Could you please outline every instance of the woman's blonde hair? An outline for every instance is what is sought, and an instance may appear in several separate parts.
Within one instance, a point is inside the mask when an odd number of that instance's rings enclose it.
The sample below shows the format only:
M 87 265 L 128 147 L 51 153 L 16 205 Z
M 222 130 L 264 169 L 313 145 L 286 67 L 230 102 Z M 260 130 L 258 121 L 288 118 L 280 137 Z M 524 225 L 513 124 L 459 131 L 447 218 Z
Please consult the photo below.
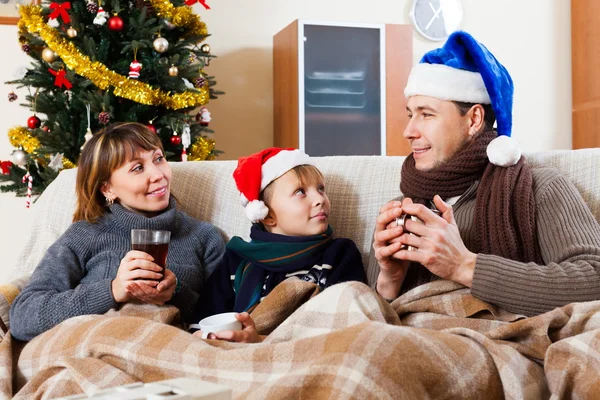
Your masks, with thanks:
M 106 201 L 101 191 L 102 186 L 109 181 L 113 172 L 130 160 L 141 151 L 150 151 L 158 149 L 164 152 L 162 144 L 158 136 L 144 125 L 133 122 L 112 124 L 99 131 L 86 143 L 79 157 L 76 184 L 77 202 L 73 222 L 83 220 L 94 223 L 103 216 L 107 209 Z
M 306 186 L 319 183 L 324 181 L 324 177 L 320 171 L 315 166 L 311 165 L 300 165 L 291 169 L 295 174 L 301 186 Z M 274 191 L 274 185 L 271 185 L 278 179 L 276 179 L 268 184 L 263 190 L 260 195 L 260 198 L 268 207 Z

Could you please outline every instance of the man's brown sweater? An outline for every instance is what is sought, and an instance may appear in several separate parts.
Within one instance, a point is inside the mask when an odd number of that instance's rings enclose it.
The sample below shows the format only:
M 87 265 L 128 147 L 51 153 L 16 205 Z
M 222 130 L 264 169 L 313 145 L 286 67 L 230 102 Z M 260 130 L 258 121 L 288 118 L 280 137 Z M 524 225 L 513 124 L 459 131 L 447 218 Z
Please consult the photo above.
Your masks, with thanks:
M 478 254 L 471 291 L 474 296 L 512 312 L 532 316 L 570 303 L 596 300 L 600 300 L 600 224 L 594 218 L 575 186 L 555 169 L 542 167 L 532 169 L 536 207 L 536 229 L 544 265 L 516 261 L 489 254 Z M 474 218 L 477 182 L 461 196 L 452 209 L 462 238 L 467 248 L 473 251 L 475 243 L 475 233 Z M 375 282 L 379 269 L 372 249 L 369 260 L 369 282 Z

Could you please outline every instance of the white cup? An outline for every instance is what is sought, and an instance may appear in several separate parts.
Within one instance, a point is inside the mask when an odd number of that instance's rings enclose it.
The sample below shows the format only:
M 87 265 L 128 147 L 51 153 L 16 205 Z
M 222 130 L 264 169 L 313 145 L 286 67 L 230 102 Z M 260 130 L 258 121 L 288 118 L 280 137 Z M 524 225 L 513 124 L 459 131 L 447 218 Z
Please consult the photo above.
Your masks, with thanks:
M 242 330 L 242 323 L 235 318 L 236 312 L 229 312 L 227 313 L 217 314 L 204 318 L 197 324 L 190 324 L 189 327 L 193 329 L 198 329 L 202 330 L 202 338 L 207 339 L 209 333 L 214 333 L 229 330 Z

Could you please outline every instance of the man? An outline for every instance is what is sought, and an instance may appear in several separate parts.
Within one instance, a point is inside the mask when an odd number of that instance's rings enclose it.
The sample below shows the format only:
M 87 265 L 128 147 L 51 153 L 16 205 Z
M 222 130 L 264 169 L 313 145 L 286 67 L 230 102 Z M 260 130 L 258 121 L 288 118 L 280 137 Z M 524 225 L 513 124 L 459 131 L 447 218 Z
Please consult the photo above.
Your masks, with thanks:
M 390 300 L 418 285 L 440 278 L 452 280 L 469 287 L 474 296 L 513 312 L 532 316 L 569 303 L 600 299 L 600 228 L 575 187 L 555 170 L 547 168 L 530 168 L 511 139 L 513 83 L 507 71 L 486 48 L 465 32 L 455 32 L 442 48 L 428 52 L 411 72 L 405 91 L 409 121 L 403 136 L 410 141 L 413 150 L 402 166 L 400 189 L 404 196 L 383 206 L 377 219 L 370 262 L 379 265 L 376 288 L 383 297 Z M 400 219 L 405 224 L 395 222 L 404 213 L 418 218 Z M 496 118 L 497 130 L 492 129 Z

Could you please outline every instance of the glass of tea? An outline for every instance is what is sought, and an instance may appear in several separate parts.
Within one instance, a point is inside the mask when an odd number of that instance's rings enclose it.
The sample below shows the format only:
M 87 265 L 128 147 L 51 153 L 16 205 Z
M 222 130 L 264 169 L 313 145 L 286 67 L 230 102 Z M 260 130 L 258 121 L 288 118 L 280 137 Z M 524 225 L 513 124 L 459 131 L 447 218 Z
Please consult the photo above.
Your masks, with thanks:
M 154 258 L 154 262 L 162 268 L 161 272 L 164 277 L 164 270 L 166 266 L 166 261 L 171 232 L 163 230 L 133 229 L 131 232 L 131 244 L 132 250 L 136 250 L 145 252 L 149 254 Z

